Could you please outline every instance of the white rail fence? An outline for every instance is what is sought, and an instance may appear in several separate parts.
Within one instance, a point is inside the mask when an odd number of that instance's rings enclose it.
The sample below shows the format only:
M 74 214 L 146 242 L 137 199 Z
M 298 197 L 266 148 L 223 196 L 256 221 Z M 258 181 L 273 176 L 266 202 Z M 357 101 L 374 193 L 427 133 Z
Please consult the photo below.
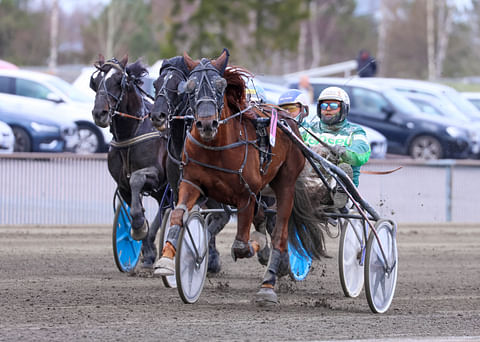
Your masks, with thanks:
M 15 154 L 0 156 L 0 225 L 64 225 L 73 224 L 86 225 L 109 224 L 113 222 L 113 196 L 116 186 L 107 169 L 106 154 L 83 156 L 67 154 Z M 480 198 L 480 161 L 456 161 L 448 160 L 426 163 L 417 162 L 410 160 L 388 159 L 388 160 L 371 160 L 362 170 L 381 171 L 403 166 L 401 170 L 388 175 L 377 175 L 363 174 L 360 179 L 360 192 L 367 201 L 378 210 L 381 216 L 393 218 L 398 222 L 480 222 L 480 211 L 477 203 Z M 149 197 L 145 202 L 147 217 L 152 218 L 157 210 L 156 202 Z

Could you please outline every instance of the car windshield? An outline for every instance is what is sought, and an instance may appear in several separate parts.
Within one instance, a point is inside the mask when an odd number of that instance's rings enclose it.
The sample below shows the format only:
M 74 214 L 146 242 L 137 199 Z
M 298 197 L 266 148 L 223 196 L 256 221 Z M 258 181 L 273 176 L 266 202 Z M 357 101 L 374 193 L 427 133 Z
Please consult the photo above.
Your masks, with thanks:
M 480 119 L 480 111 L 470 102 L 461 95 L 461 94 L 454 90 L 446 90 L 448 91 L 444 91 L 445 97 L 447 99 L 452 103 L 463 113 L 471 118 Z
M 49 77 L 47 81 L 47 83 L 59 90 L 72 100 L 72 101 L 81 102 L 91 103 L 91 98 L 87 95 L 83 93 L 79 90 L 74 87 L 67 82 L 59 78 Z
M 389 99 L 393 104 L 394 108 L 402 108 L 402 112 L 403 111 L 407 113 L 418 113 L 420 110 L 411 102 L 399 94 L 398 94 L 396 90 L 388 89 L 384 91 L 384 93 L 385 97 Z
M 433 101 L 429 101 L 425 99 L 407 97 L 407 98 L 420 108 L 422 112 L 426 113 L 455 119 L 463 121 L 470 121 L 470 119 L 456 108 L 447 108 L 436 105 Z

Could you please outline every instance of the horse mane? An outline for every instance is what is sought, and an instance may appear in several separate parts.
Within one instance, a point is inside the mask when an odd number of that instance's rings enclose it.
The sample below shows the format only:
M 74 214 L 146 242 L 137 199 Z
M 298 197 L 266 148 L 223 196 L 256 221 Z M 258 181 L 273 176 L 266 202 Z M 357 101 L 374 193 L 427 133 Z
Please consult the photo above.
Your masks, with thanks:
M 149 74 L 146 65 L 140 60 L 138 60 L 133 63 L 130 64 L 126 67 L 126 71 L 129 76 L 133 76 L 136 78 L 142 78 Z
M 227 86 L 225 92 L 226 102 L 231 112 L 235 113 L 245 108 L 246 108 L 246 97 L 245 92 L 246 86 L 245 79 L 253 77 L 252 73 L 246 69 L 236 66 L 229 66 L 225 71 L 223 76 L 227 82 Z M 243 114 L 246 118 L 253 119 L 257 116 L 252 111 L 248 111 Z

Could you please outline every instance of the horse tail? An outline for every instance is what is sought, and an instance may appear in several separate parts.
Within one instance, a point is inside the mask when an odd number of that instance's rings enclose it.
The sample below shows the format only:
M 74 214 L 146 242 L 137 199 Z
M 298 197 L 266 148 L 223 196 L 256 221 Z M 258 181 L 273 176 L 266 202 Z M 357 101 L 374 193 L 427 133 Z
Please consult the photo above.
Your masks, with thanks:
M 308 190 L 305 185 L 305 178 L 299 177 L 296 182 L 295 186 L 294 203 L 291 215 L 289 219 L 288 228 L 288 239 L 291 247 L 297 250 L 302 256 L 318 259 L 322 257 L 330 257 L 326 252 L 325 238 L 324 233 L 326 230 L 326 220 L 318 217 L 315 214 L 318 209 L 314 208 L 310 199 Z

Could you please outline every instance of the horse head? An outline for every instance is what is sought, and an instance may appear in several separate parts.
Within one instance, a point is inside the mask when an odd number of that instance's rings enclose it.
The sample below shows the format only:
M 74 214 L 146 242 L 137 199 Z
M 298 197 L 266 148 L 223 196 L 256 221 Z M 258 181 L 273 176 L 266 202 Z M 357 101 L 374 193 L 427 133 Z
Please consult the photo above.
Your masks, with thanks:
M 90 81 L 90 86 L 96 93 L 94 106 L 92 113 L 95 123 L 101 127 L 106 127 L 111 124 L 114 116 L 120 114 L 140 118 L 145 115 L 145 111 L 143 97 L 139 89 L 143 82 L 142 79 L 147 73 L 146 69 L 139 60 L 127 66 L 128 56 L 124 56 L 120 61 L 114 58 L 105 62 L 102 55 L 99 60 L 94 66 L 98 69 L 92 74 Z
M 199 61 L 194 61 L 184 52 L 184 59 L 187 66 L 190 71 L 189 77 L 184 87 L 184 91 L 189 95 L 189 105 L 195 119 L 195 125 L 202 139 L 206 141 L 210 141 L 214 139 L 217 133 L 221 115 L 224 105 L 224 94 L 227 86 L 227 82 L 223 76 L 228 60 L 229 54 L 226 48 L 221 55 L 215 60 L 211 60 L 203 58 Z
M 186 106 L 187 100 L 186 94 L 182 90 L 187 77 L 188 71 L 182 56 L 177 56 L 164 61 L 160 70 L 158 79 L 154 81 L 155 95 L 155 101 L 150 115 L 153 123 L 159 130 L 164 130 L 166 127 L 167 117 L 174 115 L 181 115 Z

